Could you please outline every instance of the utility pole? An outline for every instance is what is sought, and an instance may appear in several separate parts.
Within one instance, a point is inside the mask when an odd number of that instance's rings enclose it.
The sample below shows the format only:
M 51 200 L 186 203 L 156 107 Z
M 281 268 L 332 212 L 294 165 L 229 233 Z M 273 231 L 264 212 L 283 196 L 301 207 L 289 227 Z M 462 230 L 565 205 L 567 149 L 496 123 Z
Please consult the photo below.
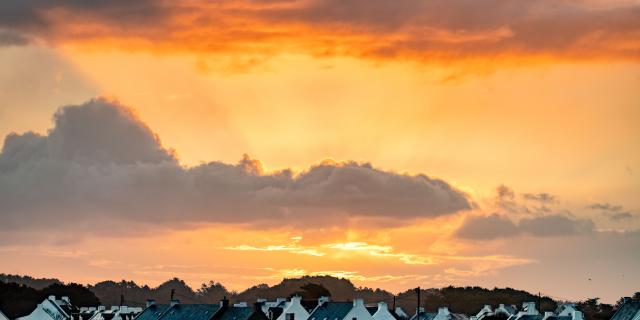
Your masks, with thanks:
M 420 314 L 419 316 L 420 310 L 420 287 L 418 287 L 414 289 L 416 293 L 417 297 L 417 301 L 416 314 L 417 317 L 416 320 L 420 320 Z
M 393 301 L 392 310 L 394 310 L 395 312 L 396 306 L 396 297 L 397 296 L 393 295 Z
M 539 291 L 538 296 L 538 307 L 540 312 L 542 312 L 541 296 L 541 294 Z
M 175 288 L 174 290 L 172 287 L 171 292 L 170 300 L 174 300 Z
M 121 294 L 120 297 L 120 306 L 121 308 L 124 304 L 124 294 Z

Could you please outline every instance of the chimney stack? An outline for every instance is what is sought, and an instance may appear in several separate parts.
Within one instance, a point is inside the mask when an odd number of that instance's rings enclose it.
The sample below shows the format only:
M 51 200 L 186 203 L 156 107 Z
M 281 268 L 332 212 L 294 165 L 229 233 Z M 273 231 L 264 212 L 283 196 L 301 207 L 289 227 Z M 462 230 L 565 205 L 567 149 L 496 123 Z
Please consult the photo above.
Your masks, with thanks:
M 320 296 L 322 297 L 318 298 L 318 306 L 320 306 L 327 302 L 331 301 L 330 300 L 328 296 Z
M 353 306 L 356 307 L 360 306 L 364 307 L 364 300 L 360 298 L 355 298 L 353 301 Z
M 155 304 L 155 300 L 153 299 L 147 299 L 146 302 L 146 307 L 148 308 Z
M 180 304 L 180 301 L 177 299 L 172 299 L 170 302 L 170 306 L 172 307 Z

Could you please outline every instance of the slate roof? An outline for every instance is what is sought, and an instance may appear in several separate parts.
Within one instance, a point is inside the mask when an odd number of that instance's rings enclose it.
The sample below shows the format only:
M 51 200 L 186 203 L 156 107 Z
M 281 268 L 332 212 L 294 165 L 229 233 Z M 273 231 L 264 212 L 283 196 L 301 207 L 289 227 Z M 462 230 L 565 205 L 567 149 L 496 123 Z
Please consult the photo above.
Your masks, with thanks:
M 342 320 L 349 312 L 353 307 L 353 302 L 336 302 L 330 301 L 324 303 L 316 308 L 310 316 L 308 320 Z
M 612 320 L 631 320 L 636 315 L 640 312 L 640 301 L 636 301 L 632 300 L 633 301 L 628 301 L 621 306 L 611 319 Z
M 220 304 L 177 304 L 170 308 L 162 315 L 161 320 L 210 320 L 213 316 L 220 308 Z
M 241 307 L 231 306 L 227 308 L 229 309 L 224 310 L 220 316 L 216 317 L 217 320 L 246 320 L 250 318 L 254 312 L 254 309 L 251 307 Z
M 156 320 L 170 307 L 169 305 L 159 304 L 153 304 L 147 308 L 142 311 L 136 318 L 136 320 Z

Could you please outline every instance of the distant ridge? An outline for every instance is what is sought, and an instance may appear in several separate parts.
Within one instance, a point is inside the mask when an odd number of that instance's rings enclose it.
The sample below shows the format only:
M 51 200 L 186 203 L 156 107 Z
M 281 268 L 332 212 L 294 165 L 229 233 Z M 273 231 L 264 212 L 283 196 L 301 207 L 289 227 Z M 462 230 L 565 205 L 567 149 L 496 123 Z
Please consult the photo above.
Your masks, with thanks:
M 30 292 L 29 297 L 37 296 L 36 300 L 22 299 L 20 303 L 24 310 L 33 309 L 42 295 L 51 292 L 67 292 L 71 295 L 87 292 L 103 305 L 118 305 L 122 294 L 126 305 L 133 306 L 144 306 L 146 299 L 154 299 L 159 303 L 168 303 L 173 289 L 176 297 L 184 303 L 216 303 L 225 296 L 235 302 L 245 301 L 252 302 L 259 298 L 274 300 L 279 297 L 288 297 L 299 295 L 308 300 L 328 294 L 333 300 L 340 301 L 350 300 L 356 297 L 362 298 L 368 303 L 384 301 L 393 306 L 394 295 L 389 291 L 364 287 L 357 287 L 348 279 L 325 276 L 305 276 L 298 278 L 283 279 L 280 283 L 270 286 L 266 284 L 258 284 L 240 292 L 230 291 L 220 283 L 211 281 L 194 290 L 182 280 L 175 278 L 168 280 L 156 287 L 150 287 L 146 285 L 139 285 L 132 281 L 102 281 L 94 285 L 82 286 L 75 284 L 65 284 L 57 279 L 38 279 L 27 276 L 0 274 L 0 309 L 6 313 L 5 307 L 15 303 L 7 300 L 9 296 L 15 299 L 20 294 L 6 294 L 16 290 Z M 546 296 L 540 296 L 525 291 L 508 288 L 455 287 L 451 286 L 438 289 L 421 289 L 421 305 L 431 312 L 442 306 L 447 306 L 453 312 L 474 315 L 486 304 L 494 305 L 503 304 L 520 306 L 524 302 L 535 302 L 541 312 L 555 310 L 559 301 Z M 583 310 L 587 320 L 610 319 L 616 306 L 598 303 L 598 298 L 577 302 Z M 415 313 L 416 301 L 415 291 L 411 289 L 395 295 L 396 306 L 400 306 L 409 314 Z M 34 295 L 30 288 L 42 291 L 39 295 Z M 9 313 L 18 314 L 23 310 L 13 311 Z

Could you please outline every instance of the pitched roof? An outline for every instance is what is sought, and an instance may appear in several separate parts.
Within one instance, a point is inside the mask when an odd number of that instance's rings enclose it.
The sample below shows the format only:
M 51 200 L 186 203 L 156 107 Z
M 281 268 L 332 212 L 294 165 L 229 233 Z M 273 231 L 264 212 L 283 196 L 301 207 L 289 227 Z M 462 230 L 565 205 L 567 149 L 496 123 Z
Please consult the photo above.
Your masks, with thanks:
M 171 306 L 160 304 L 161 305 L 154 304 L 143 310 L 136 318 L 136 320 L 155 320 L 159 319 L 162 314 Z
M 543 315 L 523 315 L 517 320 L 541 320 L 543 319 Z
M 628 301 L 621 306 L 611 319 L 612 320 L 629 320 L 633 319 L 634 316 L 640 312 L 640 301 L 634 300 L 630 300 L 632 301 Z
M 310 316 L 308 320 L 342 320 L 349 312 L 353 307 L 353 303 L 349 302 L 334 302 L 330 301 L 324 303 L 316 308 Z
M 216 312 L 220 309 L 220 304 L 177 304 L 165 311 L 161 318 L 163 320 L 207 320 L 211 319 Z

